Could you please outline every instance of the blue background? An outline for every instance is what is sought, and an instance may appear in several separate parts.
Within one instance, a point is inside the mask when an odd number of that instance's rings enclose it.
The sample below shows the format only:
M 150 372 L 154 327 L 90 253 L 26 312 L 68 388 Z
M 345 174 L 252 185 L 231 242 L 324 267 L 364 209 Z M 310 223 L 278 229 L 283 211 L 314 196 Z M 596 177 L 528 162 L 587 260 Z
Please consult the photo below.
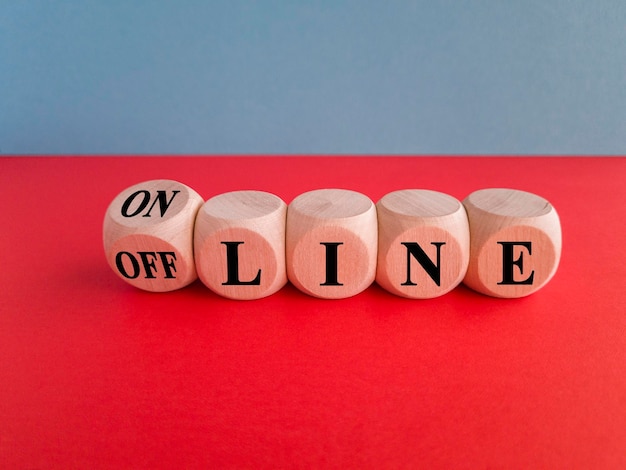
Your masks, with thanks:
M 441 154 L 626 154 L 626 2 L 620 1 L 329 1 L 310 2 L 264 1 L 0 1 L 0 152 L 4 154 Z

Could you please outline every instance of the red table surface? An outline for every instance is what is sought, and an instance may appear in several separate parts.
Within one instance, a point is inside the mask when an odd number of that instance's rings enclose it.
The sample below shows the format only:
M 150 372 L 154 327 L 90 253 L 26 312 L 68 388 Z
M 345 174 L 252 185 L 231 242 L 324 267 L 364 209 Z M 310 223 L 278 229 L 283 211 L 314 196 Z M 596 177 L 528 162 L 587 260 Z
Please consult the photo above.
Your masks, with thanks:
M 626 250 L 625 246 L 626 158 L 367 157 L 144 157 L 42 158 L 0 158 L 1 219 L 0 238 L 0 468 L 626 468 Z M 411 187 L 438 190 L 462 199 L 473 190 L 489 187 L 509 187 L 534 192 L 551 201 L 561 216 L 564 252 L 555 278 L 539 292 L 523 299 L 494 299 L 462 287 L 431 301 L 398 298 L 374 285 L 352 299 L 316 300 L 288 286 L 271 297 L 254 301 L 232 301 L 213 294 L 199 282 L 176 292 L 157 294 L 140 291 L 121 281 L 106 264 L 102 246 L 102 221 L 107 206 L 119 191 L 136 183 L 155 178 L 177 179 L 196 189 L 205 199 L 229 190 L 256 189 L 273 192 L 289 202 L 301 192 L 335 186 L 363 192 L 375 201 L 388 192 Z

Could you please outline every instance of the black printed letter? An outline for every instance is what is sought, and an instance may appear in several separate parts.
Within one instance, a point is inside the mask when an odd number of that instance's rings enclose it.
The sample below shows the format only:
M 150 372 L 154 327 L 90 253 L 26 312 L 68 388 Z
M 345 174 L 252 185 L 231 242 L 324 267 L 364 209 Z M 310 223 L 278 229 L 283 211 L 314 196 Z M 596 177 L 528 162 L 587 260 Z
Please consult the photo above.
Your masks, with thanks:
M 154 202 L 148 211 L 143 217 L 151 217 L 150 213 L 158 201 L 160 209 L 161 217 L 163 217 L 169 206 L 172 202 L 174 198 L 180 191 L 178 190 L 174 190 L 171 199 L 167 202 L 165 191 L 161 190 L 157 190 L 157 196 Z
M 412 242 L 401 242 L 407 249 L 407 280 L 400 285 L 407 286 L 416 286 L 417 284 L 413 283 L 411 279 L 410 268 L 411 256 L 413 256 L 424 269 L 438 287 L 440 285 L 440 249 L 442 245 L 445 245 L 445 242 L 431 242 L 432 245 L 436 246 L 437 254 L 437 261 L 435 265 L 423 250 L 418 243 Z
M 496 242 L 502 245 L 503 250 L 502 263 L 503 261 L 502 272 L 502 281 L 497 284 L 500 285 L 513 285 L 517 284 L 528 285 L 533 285 L 534 271 L 531 272 L 529 278 L 519 281 L 515 281 L 514 278 L 513 266 L 517 266 L 521 274 L 523 274 L 523 253 L 521 252 L 516 260 L 513 259 L 513 247 L 517 245 L 525 247 L 528 251 L 528 254 L 531 255 L 531 242 Z
M 342 286 L 343 284 L 338 282 L 338 246 L 344 244 L 341 242 L 321 242 L 320 244 L 326 246 L 326 279 L 324 283 L 320 284 L 322 286 Z
M 150 193 L 146 190 L 139 190 L 132 194 L 127 198 L 122 206 L 121 210 L 122 216 L 127 217 L 133 217 L 143 211 L 149 202 L 150 198 Z M 136 210 L 131 214 L 128 213 L 129 207 L 137 195 L 143 194 L 143 199 Z
M 221 284 L 224 285 L 260 285 L 261 281 L 261 269 L 259 269 L 255 278 L 250 281 L 239 281 L 238 245 L 245 243 L 238 240 L 238 242 L 222 242 L 220 243 L 226 245 L 227 271 L 227 281 Z
M 118 271 L 126 278 L 130 279 L 134 279 L 139 276 L 140 270 L 139 264 L 135 257 L 131 253 L 124 251 L 117 253 L 115 260 Z M 133 269 L 133 274 L 128 274 L 123 264 L 122 255 L 126 255 L 131 262 Z

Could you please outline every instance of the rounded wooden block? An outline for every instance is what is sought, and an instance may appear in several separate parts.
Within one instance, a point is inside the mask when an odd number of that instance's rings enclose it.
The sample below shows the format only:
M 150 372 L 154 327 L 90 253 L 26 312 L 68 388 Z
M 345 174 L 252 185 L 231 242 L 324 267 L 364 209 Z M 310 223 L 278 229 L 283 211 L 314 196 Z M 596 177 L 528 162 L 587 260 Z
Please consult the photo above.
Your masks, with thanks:
M 258 191 L 237 191 L 219 195 L 208 200 L 197 213 L 194 241 L 196 266 L 200 280 L 214 292 L 227 298 L 244 300 L 261 298 L 273 294 L 285 285 L 287 281 L 285 262 L 285 229 L 287 206 L 279 197 L 269 193 Z
M 438 297 L 450 291 L 461 282 L 466 272 L 469 260 L 469 227 L 465 210 L 460 201 L 450 195 L 428 190 L 400 190 L 385 195 L 377 204 L 379 237 L 376 282 L 390 293 L 409 298 L 422 299 Z
M 377 221 L 375 204 L 366 196 L 354 191 L 339 189 L 321 189 L 302 194 L 295 198 L 288 208 L 286 246 L 287 270 L 289 281 L 300 290 L 315 297 L 333 299 L 346 298 L 360 293 L 372 283 L 375 277 L 377 246 Z
M 558 214 L 552 205 L 545 199 L 532 193 L 509 189 L 494 188 L 479 190 L 469 195 L 463 202 L 467 211 L 470 227 L 470 261 L 467 273 L 463 282 L 469 287 L 479 292 L 492 296 L 506 298 L 514 298 L 526 296 L 535 292 L 544 286 L 555 274 L 561 255 L 561 229 Z
M 196 213 L 204 201 L 201 196 L 188 186 L 173 180 L 151 180 L 129 187 L 116 196 L 107 209 L 103 225 L 103 239 L 105 252 L 109 265 L 122 279 L 134 286 L 148 291 L 161 292 L 174 290 L 188 285 L 197 278 L 193 256 L 193 230 Z

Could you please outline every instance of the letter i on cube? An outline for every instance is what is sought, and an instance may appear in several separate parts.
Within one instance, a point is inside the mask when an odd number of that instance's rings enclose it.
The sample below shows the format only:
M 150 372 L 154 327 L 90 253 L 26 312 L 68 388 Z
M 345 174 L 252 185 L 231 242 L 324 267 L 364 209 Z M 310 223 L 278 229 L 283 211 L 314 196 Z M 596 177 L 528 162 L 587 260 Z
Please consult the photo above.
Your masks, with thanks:
M 375 205 L 368 197 L 357 192 L 340 189 L 321 189 L 302 194 L 295 198 L 288 207 L 286 245 L 287 271 L 290 282 L 303 292 L 319 298 L 336 299 L 350 297 L 359 293 L 365 289 L 374 281 L 376 266 L 377 238 L 377 221 Z

